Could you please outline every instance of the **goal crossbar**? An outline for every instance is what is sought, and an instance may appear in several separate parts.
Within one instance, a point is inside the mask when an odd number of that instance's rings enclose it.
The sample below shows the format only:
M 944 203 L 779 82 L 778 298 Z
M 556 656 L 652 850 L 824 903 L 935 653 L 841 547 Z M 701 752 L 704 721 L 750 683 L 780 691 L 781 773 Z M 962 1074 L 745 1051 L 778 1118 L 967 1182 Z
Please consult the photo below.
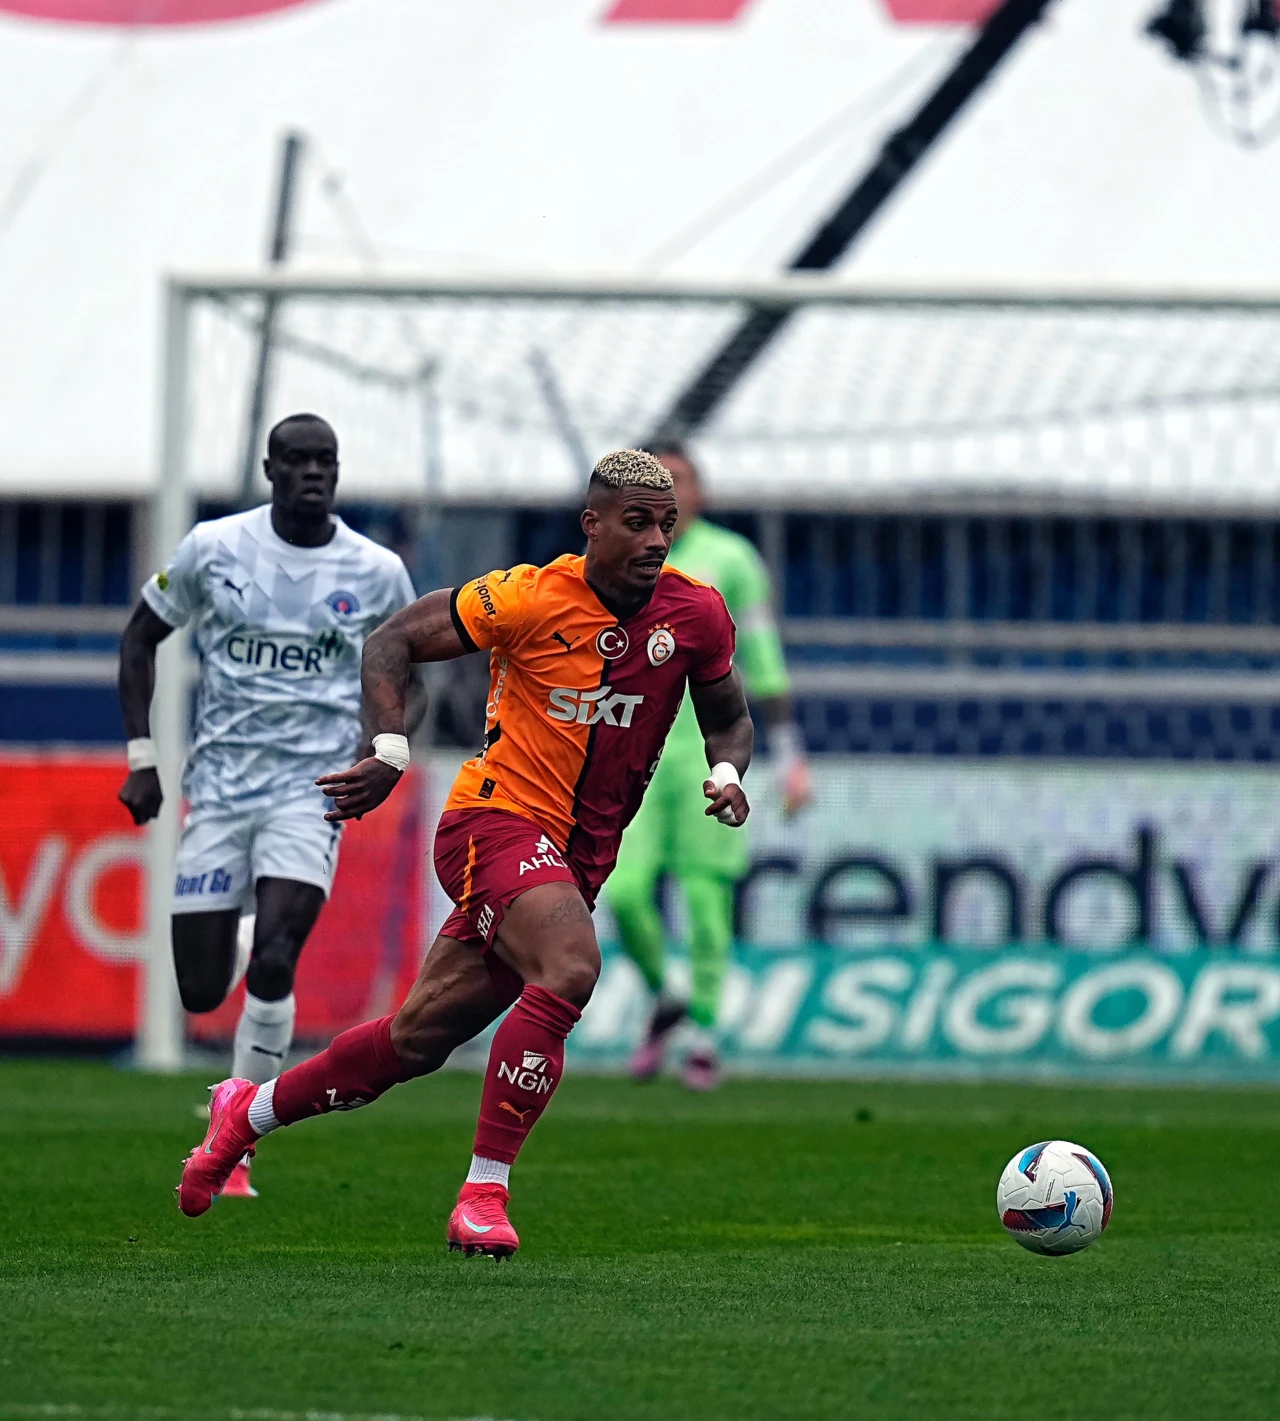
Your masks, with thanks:
M 560 276 L 537 273 L 491 272 L 424 274 L 383 270 L 361 274 L 339 271 L 263 268 L 237 271 L 195 270 L 173 273 L 168 279 L 169 290 L 181 299 L 269 295 L 321 299 L 370 298 L 381 300 L 416 300 L 433 298 L 514 300 L 737 303 L 769 309 L 817 305 L 880 307 L 977 307 L 1064 310 L 1114 309 L 1139 313 L 1181 308 L 1202 313 L 1280 311 L 1280 291 L 1266 292 L 1250 288 L 1110 287 L 1094 284 L 978 283 L 952 286 L 849 281 L 841 277 L 801 273 L 752 278 L 614 276 L 609 274 Z

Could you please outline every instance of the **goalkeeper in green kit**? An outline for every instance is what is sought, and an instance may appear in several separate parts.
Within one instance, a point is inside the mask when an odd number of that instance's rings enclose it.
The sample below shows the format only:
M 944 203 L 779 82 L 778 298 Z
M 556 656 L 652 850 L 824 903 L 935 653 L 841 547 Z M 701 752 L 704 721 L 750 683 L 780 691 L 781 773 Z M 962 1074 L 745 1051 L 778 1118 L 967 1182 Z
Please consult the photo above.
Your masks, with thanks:
M 640 969 L 655 1000 L 648 1029 L 630 1064 L 633 1077 L 645 1081 L 660 1071 L 668 1038 L 688 1015 L 694 1028 L 682 1079 L 691 1089 L 712 1089 L 718 1082 L 716 1023 L 732 943 L 734 888 L 748 870 L 745 833 L 733 832 L 706 815 L 704 745 L 689 698 L 682 705 L 640 809 L 626 831 L 605 893 L 617 922 L 623 947 Z M 783 653 L 772 615 L 768 573 L 750 541 L 702 519 L 699 476 L 686 450 L 668 444 L 652 450 L 672 475 L 680 519 L 666 564 L 718 589 L 738 629 L 735 663 L 768 727 L 769 746 L 786 814 L 796 813 L 811 797 L 810 777 L 792 714 Z M 692 994 L 687 1002 L 670 994 L 665 984 L 665 929 L 654 895 L 662 874 L 675 876 L 682 890 L 689 929 Z

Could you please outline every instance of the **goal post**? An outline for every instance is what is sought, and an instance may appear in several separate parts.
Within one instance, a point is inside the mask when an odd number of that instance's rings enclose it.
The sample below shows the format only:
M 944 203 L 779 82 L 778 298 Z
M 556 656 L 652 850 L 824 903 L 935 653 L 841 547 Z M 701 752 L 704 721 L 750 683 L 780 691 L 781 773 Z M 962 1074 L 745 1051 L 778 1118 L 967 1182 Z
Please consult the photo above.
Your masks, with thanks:
M 917 290 L 804 274 L 739 281 L 272 271 L 179 275 L 169 281 L 165 303 L 160 465 L 151 530 L 152 565 L 160 566 L 194 519 L 197 496 L 231 503 L 239 494 L 245 420 L 264 309 L 273 308 L 274 375 L 265 425 L 300 408 L 324 414 L 340 432 L 343 497 L 429 510 L 442 502 L 503 508 L 577 498 L 589 463 L 608 449 L 641 442 L 663 426 L 709 358 L 753 311 L 783 315 L 777 334 L 689 438 L 716 503 L 778 508 L 1057 508 L 1243 516 L 1271 513 L 1280 454 L 1280 294 L 1013 289 Z M 182 1039 L 168 943 L 168 913 L 192 675 L 188 638 L 174 635 L 162 645 L 153 720 L 167 799 L 150 835 L 149 950 L 139 1061 L 167 1069 L 180 1062 Z
M 156 685 L 151 712 L 151 731 L 157 747 L 158 769 L 164 796 L 160 812 L 148 830 L 146 903 L 147 943 L 136 1059 L 139 1068 L 158 1072 L 180 1069 L 183 1055 L 183 1022 L 171 952 L 169 926 L 176 848 L 180 827 L 182 770 L 188 742 L 189 693 L 194 675 L 188 637 L 181 631 L 166 638 L 156 650 Z M 191 296 L 175 281 L 165 290 L 161 368 L 159 475 L 152 504 L 148 539 L 151 569 L 164 567 L 177 544 L 195 522 L 195 494 L 186 472 Z

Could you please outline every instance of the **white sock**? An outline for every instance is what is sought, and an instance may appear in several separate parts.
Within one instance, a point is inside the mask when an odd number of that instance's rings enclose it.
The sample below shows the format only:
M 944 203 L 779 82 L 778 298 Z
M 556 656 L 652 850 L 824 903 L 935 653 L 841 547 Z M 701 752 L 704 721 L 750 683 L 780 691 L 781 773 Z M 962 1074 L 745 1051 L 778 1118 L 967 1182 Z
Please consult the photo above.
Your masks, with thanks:
M 503 1162 L 473 1155 L 466 1183 L 495 1183 L 507 1188 L 509 1179 L 510 1165 Z M 252 1109 L 249 1117 L 252 1121 Z
M 241 917 L 238 924 L 236 943 L 236 954 L 232 978 L 228 990 L 228 995 L 244 978 L 251 958 L 256 926 L 256 913 L 249 913 Z
M 248 1110 L 248 1122 L 260 1137 L 279 1127 L 279 1122 L 275 1115 L 273 1103 L 276 1078 L 260 1085 Z
M 296 1009 L 293 993 L 278 1001 L 266 1002 L 246 992 L 244 1007 L 235 1033 L 232 1075 L 259 1084 L 278 1076 L 284 1068 L 287 1054 L 292 1041 Z

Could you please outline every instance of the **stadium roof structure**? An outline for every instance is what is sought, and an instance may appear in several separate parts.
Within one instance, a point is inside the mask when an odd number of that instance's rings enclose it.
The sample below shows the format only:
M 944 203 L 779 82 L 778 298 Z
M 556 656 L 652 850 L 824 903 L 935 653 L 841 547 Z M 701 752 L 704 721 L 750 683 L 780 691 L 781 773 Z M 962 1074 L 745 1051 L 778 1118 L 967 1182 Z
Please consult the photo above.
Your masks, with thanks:
M 258 266 L 279 134 L 290 127 L 307 134 L 295 268 L 340 273 L 409 268 L 441 274 L 539 269 L 587 286 L 592 272 L 623 271 L 700 282 L 732 270 L 767 280 L 966 41 L 960 28 L 901 24 L 880 0 L 762 0 L 725 9 L 730 23 L 702 27 L 604 23 L 621 8 L 599 0 L 543 0 L 536 8 L 486 0 L 325 0 L 234 23 L 146 31 L 61 25 L 0 15 L 0 423 L 0 494 L 145 494 L 157 479 L 163 276 L 197 268 Z M 1152 0 L 1062 0 L 874 224 L 835 279 L 865 288 L 1137 291 L 1280 294 L 1280 145 L 1247 152 L 1227 144 L 1202 121 L 1188 77 L 1140 34 Z M 352 491 L 376 497 L 413 494 L 413 473 L 347 460 Z

